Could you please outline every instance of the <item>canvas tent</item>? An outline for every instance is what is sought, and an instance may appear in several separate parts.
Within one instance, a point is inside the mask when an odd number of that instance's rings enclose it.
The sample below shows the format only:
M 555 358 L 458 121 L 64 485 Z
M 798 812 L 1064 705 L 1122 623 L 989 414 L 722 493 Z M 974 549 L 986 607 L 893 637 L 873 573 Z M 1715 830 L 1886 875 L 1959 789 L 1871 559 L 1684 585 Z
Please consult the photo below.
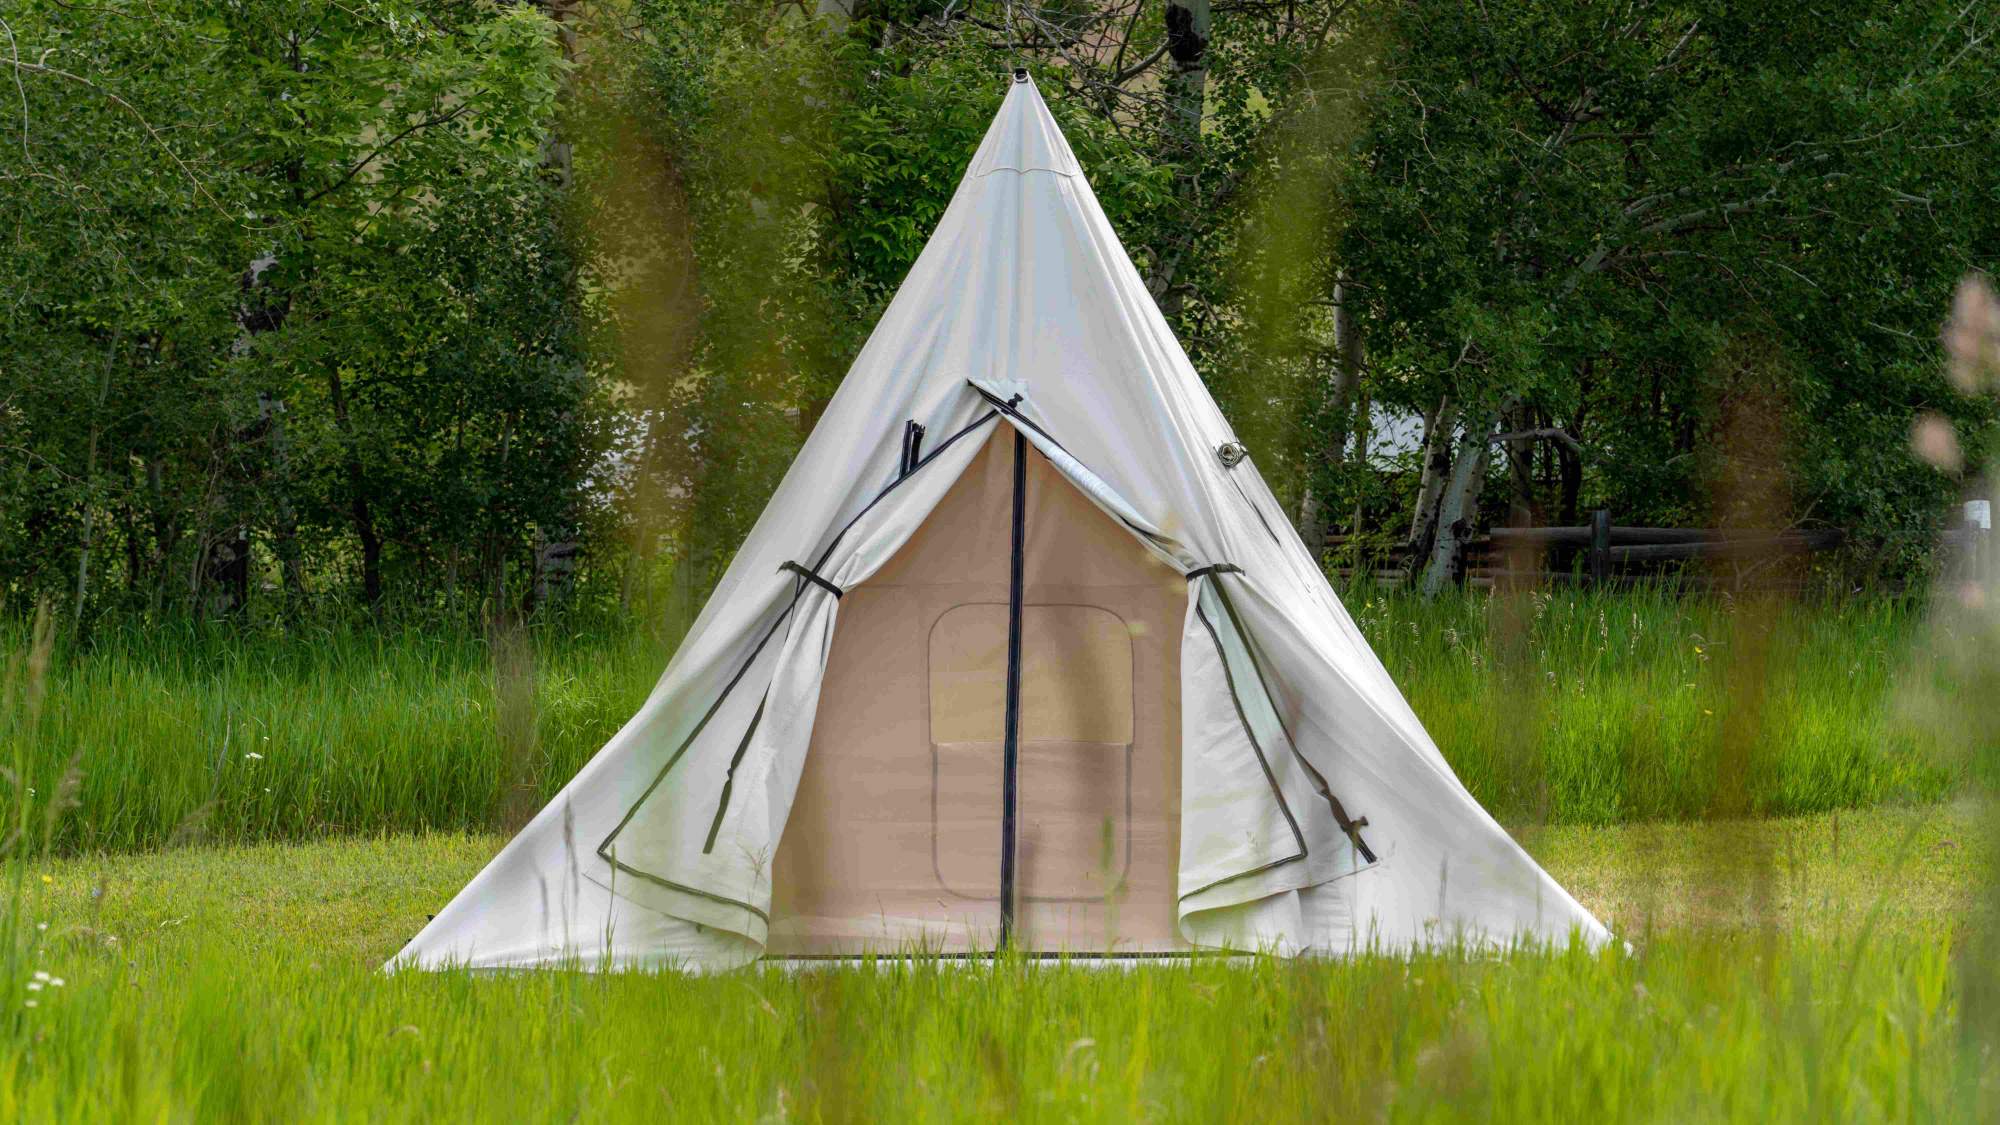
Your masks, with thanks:
M 1209 948 L 1336 952 L 1458 938 L 1602 941 L 1606 932 L 1480 808 L 1458 781 L 1350 619 L 1166 326 L 1032 82 L 1018 76 L 928 244 L 646 704 L 576 777 L 391 963 L 389 967 L 638 966 L 728 967 L 763 956 L 813 957 L 914 950 L 1166 954 Z

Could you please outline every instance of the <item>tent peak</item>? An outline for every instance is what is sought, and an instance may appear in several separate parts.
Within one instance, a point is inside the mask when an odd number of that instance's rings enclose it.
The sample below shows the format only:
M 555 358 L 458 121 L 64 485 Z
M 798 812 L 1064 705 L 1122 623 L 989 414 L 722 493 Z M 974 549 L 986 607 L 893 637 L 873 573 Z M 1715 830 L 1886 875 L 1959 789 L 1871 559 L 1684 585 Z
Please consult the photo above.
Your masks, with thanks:
M 1081 177 L 1082 171 L 1026 67 L 1016 68 L 1009 89 L 969 169 L 969 176 L 976 178 L 1003 171 L 1019 173 L 1048 172 L 1067 177 Z

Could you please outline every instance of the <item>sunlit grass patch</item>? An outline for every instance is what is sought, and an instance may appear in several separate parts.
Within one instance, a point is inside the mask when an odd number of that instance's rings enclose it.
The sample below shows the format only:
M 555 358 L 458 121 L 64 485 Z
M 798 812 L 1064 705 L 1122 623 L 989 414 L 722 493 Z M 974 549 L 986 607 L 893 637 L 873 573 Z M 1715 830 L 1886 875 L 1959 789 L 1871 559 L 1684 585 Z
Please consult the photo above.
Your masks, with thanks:
M 1539 856 L 1593 908 L 1619 922 L 1633 949 L 1434 953 L 1328 962 L 1255 959 L 1115 970 L 1020 964 L 750 970 L 707 978 L 665 974 L 378 974 L 374 967 L 499 846 L 498 836 L 445 835 L 79 858 L 38 864 L 20 906 L 50 923 L 27 966 L 66 981 L 0 1018 L 0 1116 L 12 1120 L 898 1120 L 1975 1120 L 1973 1096 L 1992 1068 L 1961 1048 L 1955 947 L 1981 883 L 1959 843 L 1976 826 L 1971 810 L 1940 809 L 1740 824 L 1549 829 L 1531 838 Z M 1716 854 L 1766 854 L 1777 892 L 1761 916 L 1738 894 L 1704 889 Z

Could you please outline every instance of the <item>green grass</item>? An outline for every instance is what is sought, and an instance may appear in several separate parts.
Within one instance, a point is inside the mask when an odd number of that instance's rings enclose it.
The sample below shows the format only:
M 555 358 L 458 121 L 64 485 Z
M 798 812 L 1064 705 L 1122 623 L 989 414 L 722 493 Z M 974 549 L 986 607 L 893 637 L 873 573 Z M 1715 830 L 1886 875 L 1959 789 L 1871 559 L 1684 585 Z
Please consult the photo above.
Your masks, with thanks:
M 79 807 L 59 824 L 57 846 L 70 851 L 159 847 L 169 841 L 307 839 L 357 832 L 486 829 L 506 824 L 543 803 L 645 700 L 670 646 L 636 624 L 538 627 L 523 635 L 522 660 L 498 660 L 483 634 L 467 628 L 371 630 L 350 625 L 253 632 L 183 627 L 100 629 L 86 649 L 58 644 L 39 717 L 2 731 L 31 786 L 48 795 L 74 769 Z M 1597 824 L 1699 816 L 1716 807 L 1717 752 L 1730 714 L 1742 715 L 1741 613 L 1728 600 L 1647 594 L 1547 595 L 1511 602 L 1476 593 L 1427 604 L 1406 596 L 1355 594 L 1347 600 L 1386 664 L 1475 796 L 1507 820 Z M 1923 615 L 1913 603 L 1860 600 L 1786 607 L 1770 626 L 1769 656 L 1757 665 L 1756 764 L 1744 809 L 1782 815 L 1946 797 L 1958 786 L 1917 725 L 1899 721 L 1891 696 Z M 26 625 L 0 622 L 0 651 L 25 649 Z
M 1348 607 L 1445 755 L 1476 797 L 1502 819 L 1598 824 L 1706 816 L 1735 798 L 1741 811 L 1783 815 L 1941 799 L 1959 788 L 1960 779 L 1932 730 L 1895 704 L 1927 619 L 1922 601 L 1867 598 L 1767 606 L 1719 597 L 1677 597 L 1656 589 L 1609 594 L 1546 592 L 1499 597 L 1473 593 L 1427 605 L 1408 596 L 1350 593 Z M 1746 771 L 1721 769 L 1717 757 L 1731 736 L 1745 743 Z M 1742 777 L 1741 795 L 1719 792 L 1718 777 Z
M 70 850 L 147 848 L 178 840 L 300 839 L 352 832 L 470 828 L 496 825 L 540 807 L 639 706 L 662 670 L 671 649 L 641 628 L 574 630 L 543 628 L 520 636 L 524 661 L 499 660 L 484 634 L 465 628 L 370 631 L 349 627 L 248 634 L 185 627 L 99 634 L 91 649 L 55 653 L 38 719 L 14 734 L 36 791 L 51 794 L 66 771 L 75 771 L 77 807 L 58 826 L 57 846 Z M 12 649 L 25 648 L 25 629 L 16 623 Z
M 498 836 L 449 834 L 90 857 L 9 866 L 26 881 L 8 918 L 19 925 L 0 992 L 0 1120 L 373 1121 L 1547 1120 L 1562 1121 L 1976 1120 L 2000 1103 L 1991 1039 L 1967 1013 L 1993 962 L 1966 957 L 1969 938 L 1993 922 L 1981 824 L 1969 805 L 1718 825 L 1542 828 L 1527 837 L 1540 859 L 1633 942 L 1633 950 L 1433 954 L 1326 962 L 1207 963 L 1126 971 L 1020 965 L 745 971 L 711 978 L 640 974 L 378 975 L 373 969 L 494 852 Z M 26 991 L 33 970 L 64 978 L 63 986 Z

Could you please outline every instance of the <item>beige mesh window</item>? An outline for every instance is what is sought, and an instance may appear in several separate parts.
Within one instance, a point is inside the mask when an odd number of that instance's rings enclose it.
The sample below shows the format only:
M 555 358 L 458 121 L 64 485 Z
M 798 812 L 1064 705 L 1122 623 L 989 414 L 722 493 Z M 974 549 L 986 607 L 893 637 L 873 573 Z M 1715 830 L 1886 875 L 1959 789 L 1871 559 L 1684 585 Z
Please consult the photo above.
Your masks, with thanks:
M 997 937 L 1014 441 L 1004 425 L 913 538 L 881 571 L 843 597 L 800 790 L 773 864 L 774 898 L 770 953 L 782 956 L 924 949 L 949 952 L 991 947 Z M 1186 585 L 1029 449 L 1027 459 L 1015 932 L 1020 945 L 1037 951 L 1149 951 L 1181 949 L 1174 916 L 1179 770 L 1178 639 L 1186 606 Z
M 1105 608 L 1083 605 L 1027 605 L 1023 610 L 1022 723 L 1019 775 L 1018 895 L 1025 899 L 1102 899 L 1122 882 L 1128 857 L 1133 680 L 1131 635 L 1123 619 Z M 951 892 L 968 898 L 997 899 L 999 886 L 1000 805 L 993 799 L 1002 783 L 1008 605 L 991 603 L 953 607 L 932 628 L 929 657 L 931 742 L 935 760 L 933 847 L 940 882 Z

